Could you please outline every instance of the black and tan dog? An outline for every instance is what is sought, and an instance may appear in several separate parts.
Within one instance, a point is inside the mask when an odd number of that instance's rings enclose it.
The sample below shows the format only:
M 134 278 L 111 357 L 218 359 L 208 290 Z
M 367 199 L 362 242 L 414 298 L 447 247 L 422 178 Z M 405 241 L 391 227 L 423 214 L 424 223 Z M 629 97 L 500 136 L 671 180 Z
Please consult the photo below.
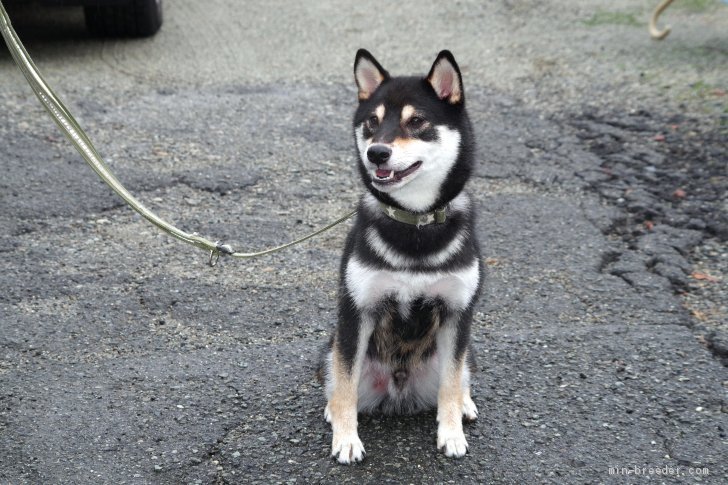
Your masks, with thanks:
M 472 202 L 463 189 L 472 171 L 474 144 L 470 123 L 466 113 L 461 73 L 450 51 L 440 51 L 427 77 L 391 77 L 366 49 L 357 51 L 354 70 L 359 100 L 353 123 L 362 180 L 368 191 L 361 200 L 355 224 L 348 236 L 341 264 L 338 324 L 321 366 L 328 402 L 324 415 L 333 427 L 332 454 L 343 464 L 362 460 L 365 451 L 357 432 L 357 412 L 412 413 L 437 407 L 437 445 L 447 456 L 462 457 L 468 449 L 462 419 L 476 419 L 478 411 L 470 396 L 470 375 L 474 364 L 469 339 L 473 308 L 480 290 L 483 272 L 475 234 Z

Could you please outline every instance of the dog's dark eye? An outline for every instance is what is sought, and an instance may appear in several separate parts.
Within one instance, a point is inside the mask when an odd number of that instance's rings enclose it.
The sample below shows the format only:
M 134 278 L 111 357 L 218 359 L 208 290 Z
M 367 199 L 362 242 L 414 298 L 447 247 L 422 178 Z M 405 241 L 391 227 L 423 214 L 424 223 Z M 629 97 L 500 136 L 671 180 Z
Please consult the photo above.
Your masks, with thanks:
M 422 127 L 424 125 L 425 121 L 423 118 L 416 116 L 409 118 L 407 125 L 412 129 L 418 129 Z
M 374 130 L 378 128 L 379 124 L 379 120 L 377 116 L 371 116 L 367 121 L 369 129 Z

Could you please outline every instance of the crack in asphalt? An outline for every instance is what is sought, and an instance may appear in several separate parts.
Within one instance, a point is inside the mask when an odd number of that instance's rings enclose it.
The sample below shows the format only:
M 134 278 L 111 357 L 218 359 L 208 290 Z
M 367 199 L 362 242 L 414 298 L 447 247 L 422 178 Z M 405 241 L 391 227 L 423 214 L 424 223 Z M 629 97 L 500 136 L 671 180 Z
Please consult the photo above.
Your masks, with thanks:
M 706 237 L 716 236 L 726 240 L 728 217 L 719 205 L 725 198 L 728 181 L 721 160 L 728 159 L 728 153 L 722 140 L 725 129 L 718 127 L 700 127 L 695 120 L 674 116 L 666 120 L 641 110 L 627 115 L 610 113 L 586 112 L 570 123 L 588 149 L 603 161 L 599 168 L 573 173 L 602 198 L 625 211 L 625 216 L 614 219 L 601 233 L 621 240 L 626 247 L 624 251 L 609 251 L 603 254 L 598 268 L 600 272 L 617 276 L 635 290 L 652 283 L 639 275 L 645 272 L 667 280 L 674 293 L 679 294 L 691 290 L 689 258 L 692 250 Z M 716 359 L 726 364 L 726 349 L 712 344 L 721 331 L 715 330 L 704 331 L 688 319 L 685 324 L 707 340 L 706 347 Z M 685 135 L 676 128 L 680 124 L 687 126 L 696 125 Z M 699 199 L 683 206 L 684 197 L 687 193 Z M 695 219 L 702 214 L 710 214 L 710 220 Z M 680 175 L 683 167 L 688 167 L 689 176 Z M 648 146 L 649 134 L 653 135 L 652 147 Z M 648 257 L 639 257 L 642 252 Z

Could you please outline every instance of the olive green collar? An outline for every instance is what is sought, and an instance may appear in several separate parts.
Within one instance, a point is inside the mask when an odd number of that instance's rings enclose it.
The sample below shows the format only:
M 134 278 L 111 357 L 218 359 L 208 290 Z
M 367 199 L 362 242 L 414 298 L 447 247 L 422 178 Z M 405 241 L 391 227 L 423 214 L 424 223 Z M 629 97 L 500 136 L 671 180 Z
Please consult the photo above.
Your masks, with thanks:
M 446 222 L 446 212 L 447 206 L 435 210 L 427 213 L 414 213 L 402 209 L 396 208 L 380 202 L 380 206 L 384 214 L 396 221 L 407 224 L 417 226 L 418 228 L 431 224 L 440 224 Z

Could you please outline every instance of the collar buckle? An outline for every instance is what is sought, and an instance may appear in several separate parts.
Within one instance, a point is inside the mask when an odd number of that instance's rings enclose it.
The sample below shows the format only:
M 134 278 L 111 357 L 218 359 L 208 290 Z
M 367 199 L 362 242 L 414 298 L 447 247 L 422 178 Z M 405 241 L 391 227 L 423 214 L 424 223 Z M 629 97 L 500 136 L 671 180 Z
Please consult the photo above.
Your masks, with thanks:
M 424 214 L 410 212 L 403 209 L 399 209 L 380 202 L 380 206 L 384 214 L 396 221 L 407 224 L 417 226 L 417 228 L 432 224 L 441 224 L 445 222 L 447 218 L 447 206 L 435 210 Z

